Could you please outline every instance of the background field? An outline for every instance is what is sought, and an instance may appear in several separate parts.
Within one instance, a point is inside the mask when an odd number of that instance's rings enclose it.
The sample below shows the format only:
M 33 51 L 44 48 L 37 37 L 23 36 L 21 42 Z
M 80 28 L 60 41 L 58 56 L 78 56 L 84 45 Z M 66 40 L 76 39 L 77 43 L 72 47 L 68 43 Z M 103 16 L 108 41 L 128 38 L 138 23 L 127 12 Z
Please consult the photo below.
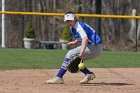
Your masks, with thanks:
M 92 71 L 96 74 L 96 78 L 87 84 L 79 84 L 79 81 L 83 79 L 84 75 L 83 73 L 72 74 L 68 72 L 67 72 L 63 78 L 65 83 L 63 84 L 46 84 L 45 81 L 51 78 L 55 77 L 56 74 L 63 61 L 63 59 L 67 51 L 61 50 L 49 50 L 33 49 L 29 50 L 25 49 L 6 49 L 8 48 L 2 49 L 1 47 L 0 52 L 0 93 L 82 93 L 88 93 L 86 92 L 93 93 L 125 93 L 123 92 L 130 93 L 139 93 L 140 89 L 140 78 L 139 80 L 140 75 L 139 70 L 140 72 L 140 52 L 133 52 L 111 51 L 104 51 L 103 54 L 94 60 L 91 60 L 85 61 L 85 65 Z
M 30 49 L 32 50 L 24 49 L 7 49 L 9 48 L 2 49 L 1 47 L 0 52 L 0 68 L 1 70 L 12 69 L 37 69 L 48 68 L 46 69 L 53 68 L 58 68 L 61 66 L 64 57 L 67 52 L 66 50 L 54 50 L 36 49 Z M 101 56 L 97 57 L 96 59 L 85 61 L 85 65 L 88 67 L 105 68 L 131 68 L 140 67 L 140 52 L 132 52 L 114 51 L 104 51 Z

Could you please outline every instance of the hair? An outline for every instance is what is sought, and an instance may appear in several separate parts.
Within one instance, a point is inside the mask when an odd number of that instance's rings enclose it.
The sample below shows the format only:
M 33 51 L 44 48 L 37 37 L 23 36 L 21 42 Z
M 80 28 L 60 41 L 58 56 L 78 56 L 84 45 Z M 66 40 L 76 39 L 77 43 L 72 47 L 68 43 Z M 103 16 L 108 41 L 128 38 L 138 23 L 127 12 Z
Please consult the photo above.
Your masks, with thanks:
M 64 14 L 75 14 L 75 12 L 71 11 L 69 11 Z

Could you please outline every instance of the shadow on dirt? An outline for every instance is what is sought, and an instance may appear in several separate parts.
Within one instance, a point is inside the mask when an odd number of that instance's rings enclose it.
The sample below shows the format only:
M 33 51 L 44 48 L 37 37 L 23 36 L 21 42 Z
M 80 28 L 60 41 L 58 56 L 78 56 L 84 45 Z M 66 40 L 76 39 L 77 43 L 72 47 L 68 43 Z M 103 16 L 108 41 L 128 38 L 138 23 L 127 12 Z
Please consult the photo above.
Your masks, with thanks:
M 79 86 L 107 86 L 105 85 L 112 86 L 122 86 L 131 85 L 135 85 L 131 83 L 109 83 L 101 82 L 99 83 L 94 83 L 82 84 Z

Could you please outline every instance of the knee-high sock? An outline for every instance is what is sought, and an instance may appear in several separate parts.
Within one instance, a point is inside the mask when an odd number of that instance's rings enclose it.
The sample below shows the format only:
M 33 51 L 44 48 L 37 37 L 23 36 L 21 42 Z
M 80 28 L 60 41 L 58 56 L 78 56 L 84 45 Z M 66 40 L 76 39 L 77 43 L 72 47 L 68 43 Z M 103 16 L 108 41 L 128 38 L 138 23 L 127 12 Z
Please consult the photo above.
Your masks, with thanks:
M 57 74 L 57 78 L 58 77 L 62 78 L 64 74 L 65 74 L 67 70 L 62 68 L 61 67 Z
M 57 78 L 58 77 L 62 78 L 64 74 L 65 74 L 67 70 L 66 71 L 66 67 L 70 60 L 69 58 L 65 58 L 63 63 L 60 69 L 57 74 Z
M 86 76 L 86 74 L 92 74 L 92 72 L 85 67 L 85 68 L 79 71 L 83 72 Z

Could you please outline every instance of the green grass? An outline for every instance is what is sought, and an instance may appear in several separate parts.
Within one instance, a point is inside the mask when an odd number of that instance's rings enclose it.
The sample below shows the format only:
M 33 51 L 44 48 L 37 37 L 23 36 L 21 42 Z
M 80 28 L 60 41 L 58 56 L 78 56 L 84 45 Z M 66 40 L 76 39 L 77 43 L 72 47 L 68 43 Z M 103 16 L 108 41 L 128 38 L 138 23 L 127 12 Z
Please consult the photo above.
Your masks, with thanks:
M 29 50 L 25 49 L 0 49 L 0 69 L 22 69 L 39 68 L 56 68 L 60 67 L 64 56 L 66 51 L 57 50 L 53 51 L 55 50 L 37 50 L 33 49 Z
M 140 67 L 140 52 L 131 52 L 115 51 L 104 51 L 102 55 L 93 60 L 89 60 L 87 64 L 87 66 L 92 67 L 92 66 L 96 67 L 107 68 L 133 68 Z
M 16 49 L 0 48 L 0 70 L 13 69 L 35 69 L 40 68 L 38 69 L 47 68 L 45 69 L 54 68 L 58 68 L 61 66 L 64 57 L 67 52 L 68 51 L 60 50 L 52 50 L 34 49 L 29 50 L 27 49 Z M 84 62 L 87 67 L 99 67 L 103 68 L 122 67 L 128 68 L 129 67 L 140 67 L 140 52 L 131 52 L 113 51 L 115 52 L 109 51 L 104 51 L 103 54 L 95 59 L 89 60 Z

